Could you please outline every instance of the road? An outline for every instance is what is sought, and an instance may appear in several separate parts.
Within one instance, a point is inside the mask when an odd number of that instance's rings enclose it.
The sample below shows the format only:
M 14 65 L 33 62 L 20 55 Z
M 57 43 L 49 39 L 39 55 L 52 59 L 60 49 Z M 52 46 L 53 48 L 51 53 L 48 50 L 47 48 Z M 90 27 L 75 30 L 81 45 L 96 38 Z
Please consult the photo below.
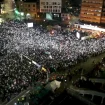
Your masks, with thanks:
M 23 96 L 27 96 L 32 89 L 31 87 L 29 88 L 28 89 L 23 91 L 18 95 L 11 100 L 7 103 L 3 102 L 5 103 L 0 104 L 1 105 L 14 105 L 14 103 L 16 103 L 18 99 L 19 98 Z
M 100 92 L 92 90 L 90 90 L 82 88 L 78 88 L 72 85 L 71 85 L 69 89 L 71 89 L 75 91 L 76 92 L 80 93 L 84 95 L 85 94 L 90 94 L 94 96 L 95 95 L 96 96 L 100 96 L 104 98 L 105 97 L 105 93 Z

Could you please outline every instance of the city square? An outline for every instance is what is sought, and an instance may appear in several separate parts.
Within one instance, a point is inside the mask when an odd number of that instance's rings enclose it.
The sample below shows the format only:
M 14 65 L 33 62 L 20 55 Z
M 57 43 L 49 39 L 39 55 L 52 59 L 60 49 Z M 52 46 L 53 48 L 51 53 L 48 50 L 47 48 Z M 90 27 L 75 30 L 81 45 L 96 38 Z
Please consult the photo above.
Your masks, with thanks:
M 95 105 L 105 105 L 105 69 L 105 32 L 104 23 L 105 25 L 104 16 L 104 8 L 105 0 L 97 0 L 96 2 L 92 2 L 89 0 L 83 0 L 78 3 L 76 0 L 74 1 L 56 0 L 58 1 L 52 0 L 53 1 L 47 0 L 46 1 L 42 0 L 31 1 L 25 0 L 5 0 L 1 1 L 0 30 L 0 90 L 0 105 L 61 105 L 68 104 Z M 98 8 L 95 7 L 96 3 L 100 7 Z M 98 9 L 92 16 L 94 10 Z M 86 10 L 87 6 L 90 9 Z

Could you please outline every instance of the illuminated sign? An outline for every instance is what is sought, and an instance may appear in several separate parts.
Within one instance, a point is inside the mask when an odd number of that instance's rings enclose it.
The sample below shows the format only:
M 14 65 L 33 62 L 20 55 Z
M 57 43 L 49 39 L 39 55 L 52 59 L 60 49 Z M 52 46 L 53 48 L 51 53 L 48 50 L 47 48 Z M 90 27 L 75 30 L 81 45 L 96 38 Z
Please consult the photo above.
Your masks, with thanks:
M 81 28 L 92 30 L 101 31 L 105 32 L 105 29 L 97 27 L 97 26 L 88 25 L 84 24 L 85 25 L 80 25 L 80 29 Z
M 27 23 L 28 28 L 29 27 L 33 27 L 33 23 Z

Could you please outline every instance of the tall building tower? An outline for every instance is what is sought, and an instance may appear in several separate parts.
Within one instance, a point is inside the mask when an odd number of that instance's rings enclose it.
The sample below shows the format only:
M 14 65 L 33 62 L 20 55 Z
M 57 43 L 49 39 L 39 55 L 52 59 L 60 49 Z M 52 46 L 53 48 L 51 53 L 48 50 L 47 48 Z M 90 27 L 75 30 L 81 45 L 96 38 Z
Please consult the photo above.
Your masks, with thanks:
M 82 0 L 81 9 L 80 16 L 80 20 L 83 21 L 94 23 L 100 23 L 101 22 L 101 18 L 103 5 L 104 0 Z
M 26 1 L 19 0 L 15 3 L 17 4 L 17 8 L 21 14 L 22 13 L 23 13 L 25 17 L 23 18 L 27 18 L 25 19 L 30 18 L 31 18 L 35 19 L 37 16 L 37 6 L 36 2 L 32 0 Z

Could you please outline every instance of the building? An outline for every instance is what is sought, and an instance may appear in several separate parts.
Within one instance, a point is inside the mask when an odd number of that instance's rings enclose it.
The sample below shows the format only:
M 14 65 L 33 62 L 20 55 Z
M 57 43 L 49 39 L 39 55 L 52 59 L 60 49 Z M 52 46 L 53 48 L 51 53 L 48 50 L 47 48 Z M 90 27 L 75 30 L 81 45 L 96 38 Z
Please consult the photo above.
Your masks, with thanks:
M 104 2 L 105 0 L 82 0 L 81 8 L 80 17 L 81 22 L 82 21 L 94 23 L 100 23 L 105 21 L 103 17 L 104 17 L 104 12 L 105 10 L 103 8 L 103 4 L 105 4 Z
M 72 16 L 68 13 L 61 13 L 61 17 L 62 21 L 68 21 L 66 20 L 70 21 L 71 17 Z
M 105 24 L 105 0 L 103 1 L 103 5 L 101 18 L 101 24 Z
M 27 18 L 29 17 L 30 19 L 30 17 L 34 19 L 35 18 L 37 17 L 37 7 L 36 2 L 33 2 L 29 1 L 31 2 L 23 1 L 17 1 L 17 7 L 19 11 L 20 12 L 24 13 Z
M 40 0 L 40 11 L 41 13 L 45 13 L 46 15 L 46 19 L 50 19 L 49 20 L 56 18 L 57 19 L 58 17 L 58 20 L 61 16 L 61 10 L 62 4 L 62 0 Z
M 26 16 L 26 18 L 28 13 L 28 15 L 30 14 L 33 19 L 44 19 L 53 20 L 53 19 L 57 20 L 61 20 L 63 17 L 63 19 L 68 19 L 68 17 L 69 13 L 68 13 L 64 11 L 63 12 L 64 8 L 67 9 L 67 6 L 64 6 L 68 4 L 69 6 L 69 0 L 64 1 L 66 0 L 38 0 L 35 2 L 32 1 L 34 0 L 17 0 L 17 7 L 19 11 L 20 12 L 24 13 Z M 65 17 L 66 15 L 66 18 Z

